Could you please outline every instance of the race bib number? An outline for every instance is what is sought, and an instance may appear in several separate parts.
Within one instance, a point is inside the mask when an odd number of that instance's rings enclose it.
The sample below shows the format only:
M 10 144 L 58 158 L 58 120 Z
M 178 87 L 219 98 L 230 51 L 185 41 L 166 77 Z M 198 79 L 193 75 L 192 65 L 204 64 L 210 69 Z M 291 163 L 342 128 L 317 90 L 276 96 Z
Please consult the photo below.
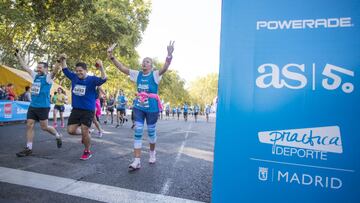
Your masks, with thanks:
M 31 88 L 31 94 L 34 95 L 39 95 L 41 87 L 41 83 L 39 82 L 34 82 Z
M 82 85 L 75 85 L 74 90 L 73 88 L 73 93 L 78 96 L 84 96 L 86 92 L 86 86 Z

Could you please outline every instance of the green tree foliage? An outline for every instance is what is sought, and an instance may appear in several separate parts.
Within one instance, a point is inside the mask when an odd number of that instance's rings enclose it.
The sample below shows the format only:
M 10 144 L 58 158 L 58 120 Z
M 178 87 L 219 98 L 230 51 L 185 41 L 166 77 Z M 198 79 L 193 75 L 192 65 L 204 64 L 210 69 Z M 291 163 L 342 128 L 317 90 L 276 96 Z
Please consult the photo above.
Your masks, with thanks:
M 0 62 L 11 67 L 20 68 L 14 56 L 14 49 L 18 48 L 30 66 L 41 60 L 53 64 L 60 53 L 66 53 L 68 57 L 68 64 L 72 69 L 78 60 L 88 64 L 90 73 L 99 75 L 98 70 L 94 67 L 95 59 L 102 59 L 108 76 L 108 81 L 103 85 L 103 89 L 109 94 L 116 94 L 119 89 L 123 89 L 130 100 L 134 97 L 136 90 L 135 84 L 129 80 L 129 77 L 120 72 L 106 57 L 106 50 L 113 42 L 118 44 L 115 53 L 116 57 L 128 67 L 134 69 L 139 69 L 139 57 L 135 48 L 141 41 L 143 32 L 148 24 L 151 5 L 143 0 L 25 0 L 0 0 Z M 184 82 L 176 71 L 172 71 L 171 66 L 169 71 L 165 74 L 159 88 L 160 96 L 166 101 L 177 105 L 189 100 L 189 95 L 184 88 Z M 55 82 L 70 88 L 70 81 L 66 79 L 63 74 L 59 73 Z M 163 67 L 161 63 L 155 62 L 155 67 Z
M 91 71 L 95 73 L 97 72 L 93 65 L 96 59 L 102 59 L 107 69 L 108 77 L 110 82 L 105 85 L 105 88 L 113 92 L 119 86 L 126 86 L 128 79 L 122 75 L 114 68 L 106 58 L 106 50 L 109 45 L 115 42 L 118 43 L 116 56 L 122 60 L 125 64 L 131 67 L 136 67 L 138 63 L 138 55 L 135 48 L 141 41 L 142 34 L 145 30 L 148 23 L 148 16 L 150 12 L 150 4 L 146 3 L 142 0 L 119 0 L 115 1 L 101 0 L 16 0 L 10 1 L 0 0 L 0 62 L 13 67 L 19 67 L 13 55 L 15 47 L 19 49 L 31 66 L 36 61 L 42 60 L 47 61 L 50 65 L 54 63 L 58 54 L 65 53 L 69 56 L 68 65 L 73 67 L 77 61 L 84 61 L 92 67 Z M 57 79 L 64 85 L 69 87 L 69 80 L 63 80 L 64 76 L 62 75 Z
M 189 95 L 187 91 L 184 86 L 185 86 L 185 80 L 181 79 L 177 71 L 173 70 L 171 70 L 171 64 L 169 69 L 166 73 L 162 75 L 162 79 L 159 86 L 159 95 L 161 99 L 165 102 L 169 102 L 171 106 L 175 106 L 182 105 L 185 101 L 189 101 L 190 99 Z M 164 64 L 159 62 L 156 60 L 154 60 L 154 65 L 156 69 L 158 69 L 162 68 Z
M 216 73 L 212 73 L 197 79 L 190 84 L 189 91 L 191 98 L 192 103 L 196 103 L 202 106 L 202 107 L 207 104 L 212 104 L 213 100 L 217 95 L 218 91 L 218 74 Z
M 185 83 L 180 77 L 177 72 L 178 71 L 168 70 L 163 76 L 161 82 L 159 86 L 159 94 L 162 99 L 166 102 L 169 102 L 171 106 L 175 106 L 182 105 L 184 102 L 189 101 L 189 94 L 184 87 Z

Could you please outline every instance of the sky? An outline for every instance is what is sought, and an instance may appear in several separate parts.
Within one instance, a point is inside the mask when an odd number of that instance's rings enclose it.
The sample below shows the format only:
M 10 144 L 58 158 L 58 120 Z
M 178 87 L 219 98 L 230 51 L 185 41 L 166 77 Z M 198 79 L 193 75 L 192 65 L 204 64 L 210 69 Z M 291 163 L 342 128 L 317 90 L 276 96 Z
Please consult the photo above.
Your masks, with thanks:
M 204 76 L 210 73 L 218 73 L 219 67 L 220 30 L 221 14 L 221 0 L 152 0 L 152 12 L 149 17 L 149 23 L 144 33 L 142 43 L 136 48 L 141 58 L 148 57 L 155 58 L 164 63 L 167 53 L 167 46 L 171 40 L 175 40 L 173 58 L 170 69 L 177 70 L 181 78 L 185 80 L 187 85 L 198 77 Z

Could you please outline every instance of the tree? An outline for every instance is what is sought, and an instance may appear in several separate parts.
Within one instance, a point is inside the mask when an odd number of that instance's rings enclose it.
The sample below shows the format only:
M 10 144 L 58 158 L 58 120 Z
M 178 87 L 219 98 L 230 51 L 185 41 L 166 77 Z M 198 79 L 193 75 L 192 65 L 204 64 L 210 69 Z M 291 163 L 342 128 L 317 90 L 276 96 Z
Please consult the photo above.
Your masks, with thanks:
M 128 76 L 121 73 L 111 64 L 106 55 L 106 48 L 115 41 L 118 45 L 115 55 L 129 68 L 138 69 L 139 65 L 139 57 L 135 48 L 141 41 L 142 35 L 146 28 L 150 11 L 150 4 L 140 0 L 95 0 L 16 0 L 12 1 L 0 1 L 0 62 L 13 67 L 20 67 L 13 55 L 14 51 L 17 47 L 24 56 L 25 53 L 29 66 L 40 60 L 53 64 L 60 53 L 66 53 L 69 57 L 67 61 L 71 69 L 79 60 L 87 63 L 90 68 L 88 72 L 99 75 L 98 71 L 94 66 L 95 59 L 102 59 L 109 79 L 102 87 L 110 94 L 115 94 L 119 89 L 123 89 L 125 93 L 131 100 L 134 96 L 136 91 L 136 85 L 130 81 Z M 189 95 L 184 87 L 184 82 L 175 71 L 170 70 L 164 76 L 159 88 L 159 94 L 165 100 L 177 105 L 190 100 Z M 60 73 L 55 81 L 70 89 L 70 82 Z M 155 66 L 160 67 L 164 65 L 155 61 Z
M 159 89 L 159 93 L 161 97 L 165 102 L 169 102 L 172 106 L 177 106 L 182 104 L 185 102 L 190 100 L 189 94 L 188 93 L 184 87 L 185 83 L 180 77 L 177 72 L 178 71 L 168 70 L 163 76 Z
M 206 104 L 210 104 L 214 101 L 212 100 L 217 96 L 218 90 L 218 74 L 216 73 L 212 73 L 200 78 L 198 78 L 194 81 L 190 83 L 189 92 L 191 97 L 192 103 L 196 103 L 202 105 L 200 106 L 205 106 Z
M 171 106 L 176 106 L 181 105 L 185 102 L 190 100 L 189 94 L 188 93 L 184 86 L 185 86 L 185 82 L 184 80 L 180 78 L 177 71 L 173 70 L 172 71 L 170 66 L 170 69 L 166 73 L 162 75 L 162 79 L 159 86 L 159 94 L 160 98 L 164 100 L 165 102 L 169 102 Z M 159 61 L 154 60 L 154 66 L 158 69 L 161 67 L 163 67 L 163 63 L 157 62 Z
M 85 62 L 92 67 L 90 71 L 97 72 L 93 65 L 96 59 L 102 59 L 107 69 L 109 81 L 106 87 L 113 91 L 119 86 L 126 86 L 126 77 L 119 77 L 119 74 L 106 58 L 106 50 L 109 45 L 115 42 L 119 44 L 116 55 L 127 65 L 135 68 L 138 64 L 138 55 L 135 48 L 141 41 L 142 34 L 145 30 L 148 23 L 148 18 L 150 11 L 150 4 L 146 3 L 142 0 L 119 0 L 115 1 L 99 0 L 95 1 L 91 0 L 24 0 L 20 1 L 0 1 L 0 62 L 13 67 L 18 67 L 13 55 L 15 47 L 19 49 L 21 53 L 25 54 L 29 65 L 40 60 L 53 64 L 60 53 L 65 53 L 69 56 L 68 63 L 70 66 L 74 66 L 76 62 L 81 61 Z M 65 86 L 70 87 L 68 81 L 61 76 L 58 81 L 62 81 Z

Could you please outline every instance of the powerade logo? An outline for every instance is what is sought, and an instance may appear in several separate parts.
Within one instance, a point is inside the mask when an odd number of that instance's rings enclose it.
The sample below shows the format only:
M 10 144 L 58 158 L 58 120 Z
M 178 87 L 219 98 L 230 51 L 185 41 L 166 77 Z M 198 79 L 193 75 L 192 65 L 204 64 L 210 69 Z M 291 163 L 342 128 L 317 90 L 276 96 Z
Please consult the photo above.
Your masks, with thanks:
M 258 135 L 259 141 L 262 143 L 270 144 L 274 146 L 278 145 L 283 146 L 299 148 L 320 151 L 338 153 L 342 153 L 343 151 L 340 133 L 340 128 L 337 126 L 331 126 L 327 127 L 307 128 L 299 129 L 279 130 L 259 132 Z
M 259 30 L 281 30 L 302 29 L 309 29 L 330 28 L 336 28 L 353 27 L 352 21 L 351 17 L 342 17 L 338 18 L 331 18 L 311 19 L 289 20 L 281 20 L 261 21 L 257 21 L 256 24 L 256 29 Z

